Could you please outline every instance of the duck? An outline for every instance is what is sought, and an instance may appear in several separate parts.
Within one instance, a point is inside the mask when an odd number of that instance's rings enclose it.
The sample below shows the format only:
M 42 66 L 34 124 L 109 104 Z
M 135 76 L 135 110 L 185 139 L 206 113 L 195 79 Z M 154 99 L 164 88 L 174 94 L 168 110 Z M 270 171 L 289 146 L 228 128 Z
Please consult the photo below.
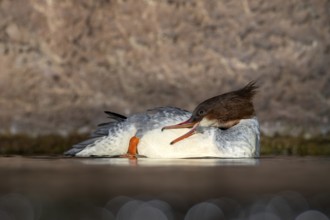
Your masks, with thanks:
M 141 113 L 137 113 L 128 117 L 114 112 L 106 111 L 109 121 L 98 126 L 89 139 L 75 145 L 63 154 L 67 156 L 82 157 L 120 157 L 135 158 L 139 157 L 156 158 L 248 158 L 260 157 L 260 129 L 253 103 L 253 98 L 257 91 L 258 87 L 254 80 L 240 89 L 222 94 L 208 99 L 198 104 L 192 112 L 176 107 L 159 107 L 151 109 Z

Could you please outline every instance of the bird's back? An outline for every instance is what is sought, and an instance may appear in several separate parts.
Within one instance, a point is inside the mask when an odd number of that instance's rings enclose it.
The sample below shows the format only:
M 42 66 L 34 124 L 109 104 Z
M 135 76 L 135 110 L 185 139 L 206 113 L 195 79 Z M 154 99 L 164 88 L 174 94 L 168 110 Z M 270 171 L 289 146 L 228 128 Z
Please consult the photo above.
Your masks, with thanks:
M 148 110 L 146 112 L 134 114 L 132 116 L 128 117 L 123 116 L 116 113 L 106 112 L 108 115 L 111 121 L 99 125 L 96 130 L 92 133 L 91 138 L 75 145 L 64 154 L 70 156 L 80 156 L 84 157 L 89 156 L 116 156 L 125 154 L 128 148 L 130 138 L 134 136 L 141 138 L 147 133 L 153 130 L 161 129 L 164 126 L 175 123 L 178 123 L 190 117 L 192 113 L 181 109 L 173 107 L 160 107 Z

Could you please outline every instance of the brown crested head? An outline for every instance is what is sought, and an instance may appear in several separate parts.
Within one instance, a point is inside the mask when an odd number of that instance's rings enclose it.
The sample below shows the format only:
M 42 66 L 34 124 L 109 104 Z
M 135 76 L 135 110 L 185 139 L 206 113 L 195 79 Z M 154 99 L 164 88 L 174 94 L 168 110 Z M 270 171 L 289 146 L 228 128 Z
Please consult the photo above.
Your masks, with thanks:
M 255 112 L 253 104 L 253 98 L 255 94 L 258 87 L 256 86 L 254 80 L 242 88 L 238 90 L 226 93 L 206 100 L 201 103 L 196 107 L 191 116 L 188 120 L 183 122 L 176 125 L 167 126 L 162 128 L 162 131 L 166 129 L 192 128 L 189 132 L 179 137 L 170 143 L 173 144 L 178 142 L 194 134 L 198 131 L 197 127 L 207 127 L 209 126 L 222 128 L 226 129 L 231 127 L 237 124 L 242 119 L 246 119 L 251 118 L 255 116 Z
M 253 98 L 256 92 L 257 87 L 255 82 L 253 81 L 242 88 L 238 90 L 219 95 L 206 100 L 201 103 L 197 106 L 193 112 L 190 122 L 197 122 L 202 121 L 203 117 L 210 121 L 217 121 L 217 125 L 220 127 L 228 122 L 238 121 L 241 119 L 246 119 L 255 116 L 255 112 L 253 104 Z

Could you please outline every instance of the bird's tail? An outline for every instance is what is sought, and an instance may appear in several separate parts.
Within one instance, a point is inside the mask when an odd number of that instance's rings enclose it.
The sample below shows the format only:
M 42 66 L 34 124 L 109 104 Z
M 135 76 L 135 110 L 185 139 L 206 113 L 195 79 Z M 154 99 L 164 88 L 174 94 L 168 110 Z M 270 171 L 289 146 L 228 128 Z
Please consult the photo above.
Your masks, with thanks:
M 105 112 L 110 120 L 110 121 L 103 123 L 99 124 L 96 130 L 91 134 L 90 138 L 84 141 L 79 143 L 72 146 L 72 148 L 65 152 L 64 151 L 64 155 L 69 156 L 74 156 L 81 151 L 87 147 L 94 144 L 99 141 L 103 139 L 104 137 L 109 135 L 109 130 L 110 130 L 115 127 L 120 123 L 126 120 L 127 118 L 128 117 L 113 112 L 107 111 L 105 111 Z

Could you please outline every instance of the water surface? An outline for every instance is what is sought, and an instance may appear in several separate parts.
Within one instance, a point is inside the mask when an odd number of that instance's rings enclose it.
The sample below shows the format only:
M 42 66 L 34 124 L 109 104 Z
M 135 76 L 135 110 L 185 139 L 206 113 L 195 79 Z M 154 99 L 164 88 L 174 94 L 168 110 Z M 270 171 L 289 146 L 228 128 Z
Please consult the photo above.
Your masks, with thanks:
M 219 159 L 215 158 L 191 159 L 156 159 L 140 158 L 136 160 L 131 160 L 123 158 L 74 158 L 52 157 L 1 157 L 0 162 L 0 213 L 9 213 L 19 209 L 29 210 L 34 219 L 64 219 L 74 219 L 80 215 L 93 216 L 85 219 L 132 219 L 132 216 L 125 217 L 125 213 L 134 213 L 135 217 L 151 218 L 176 219 L 192 219 L 191 217 L 205 212 L 215 216 L 227 219 L 248 218 L 255 215 L 270 215 L 283 219 L 286 214 L 290 219 L 301 218 L 311 215 L 313 218 L 323 216 L 327 219 L 330 215 L 330 157 L 268 157 L 256 159 Z M 285 215 L 279 213 L 278 209 L 285 210 Z M 310 210 L 317 210 L 316 214 Z M 18 208 L 14 205 L 21 204 Z

